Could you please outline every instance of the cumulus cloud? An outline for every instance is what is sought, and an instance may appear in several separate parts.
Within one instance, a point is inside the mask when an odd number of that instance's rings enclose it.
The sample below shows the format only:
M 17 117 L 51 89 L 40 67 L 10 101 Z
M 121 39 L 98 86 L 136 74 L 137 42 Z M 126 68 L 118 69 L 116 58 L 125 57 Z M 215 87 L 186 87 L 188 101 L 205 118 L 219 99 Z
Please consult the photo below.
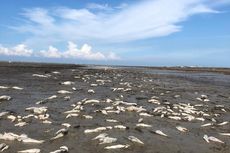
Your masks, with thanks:
M 33 50 L 27 48 L 27 46 L 23 44 L 20 44 L 14 47 L 10 48 L 2 47 L 4 46 L 0 45 L 0 55 L 13 56 L 27 56 L 27 57 L 32 55 L 33 54 Z
M 22 44 L 20 44 L 14 47 L 10 48 L 4 47 L 1 45 L 0 46 L 0 55 L 13 56 L 32 56 L 50 58 L 70 58 L 74 59 L 93 60 L 119 60 L 120 58 L 115 53 L 111 52 L 107 54 L 104 54 L 100 52 L 96 52 L 92 51 L 92 47 L 90 45 L 86 44 L 85 44 L 80 48 L 78 48 L 76 44 L 70 41 L 67 46 L 67 50 L 62 52 L 60 51 L 56 48 L 52 46 L 49 46 L 47 50 L 36 51 L 36 52 L 31 49 L 28 49 L 26 45 Z
M 89 4 L 84 8 L 78 9 L 66 7 L 57 7 L 48 9 L 40 8 L 32 8 L 28 9 L 22 14 L 23 19 L 26 21 L 12 28 L 18 31 L 31 34 L 31 37 L 25 42 L 30 43 L 39 40 L 46 42 L 52 41 L 55 42 L 60 42 L 68 40 L 81 41 L 87 41 L 114 42 L 124 42 L 150 38 L 166 36 L 182 30 L 181 22 L 186 20 L 191 16 L 203 13 L 215 13 L 219 12 L 215 8 L 216 4 L 211 0 L 141 0 L 143 1 L 138 1 L 129 5 L 121 4 L 120 7 L 116 6 L 110 6 L 107 4 L 99 4 L 93 3 Z M 97 9 L 101 11 L 95 11 L 94 9 Z

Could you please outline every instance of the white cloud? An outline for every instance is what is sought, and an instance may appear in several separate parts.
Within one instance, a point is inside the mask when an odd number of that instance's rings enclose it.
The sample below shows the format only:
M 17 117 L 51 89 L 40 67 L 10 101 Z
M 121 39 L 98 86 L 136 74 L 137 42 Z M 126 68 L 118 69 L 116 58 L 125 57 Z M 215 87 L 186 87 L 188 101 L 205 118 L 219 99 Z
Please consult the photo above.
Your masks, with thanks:
M 33 50 L 27 48 L 27 46 L 23 44 L 20 44 L 14 47 L 10 48 L 2 47 L 4 46 L 0 45 L 0 55 L 13 56 L 31 56 L 33 54 Z
M 32 56 L 50 58 L 69 58 L 74 59 L 93 60 L 116 60 L 120 59 L 115 53 L 111 52 L 107 54 L 104 54 L 100 52 L 96 52 L 92 51 L 92 47 L 90 45 L 86 44 L 85 44 L 80 48 L 78 48 L 76 44 L 70 41 L 71 42 L 68 42 L 67 50 L 62 52 L 60 51 L 56 48 L 52 46 L 50 46 L 49 45 L 48 50 L 43 50 L 36 52 L 31 49 L 28 49 L 26 45 L 22 44 L 20 44 L 14 47 L 10 48 L 2 47 L 4 46 L 0 45 L 0 55 L 13 56 Z
M 182 30 L 181 22 L 186 20 L 191 16 L 203 13 L 217 13 L 218 11 L 214 10 L 213 0 L 142 0 L 130 5 L 121 4 L 120 10 L 115 8 L 118 6 L 114 6 L 112 11 L 93 11 L 92 8 L 96 9 L 104 10 L 111 7 L 107 5 L 95 4 L 89 4 L 86 8 L 76 9 L 66 7 L 52 8 L 51 9 L 37 8 L 27 9 L 23 15 L 25 22 L 13 28 L 21 32 L 30 33 L 31 37 L 26 40 L 27 44 L 32 44 L 36 40 L 40 40 L 40 43 L 49 42 L 63 42 L 67 40 L 82 41 L 99 41 L 104 43 L 107 42 L 124 42 L 143 39 L 166 36 Z
M 44 57 L 53 58 L 60 58 L 61 57 L 61 53 L 58 51 L 58 49 L 52 46 L 49 46 L 48 50 L 47 51 L 45 50 L 40 51 L 40 55 Z

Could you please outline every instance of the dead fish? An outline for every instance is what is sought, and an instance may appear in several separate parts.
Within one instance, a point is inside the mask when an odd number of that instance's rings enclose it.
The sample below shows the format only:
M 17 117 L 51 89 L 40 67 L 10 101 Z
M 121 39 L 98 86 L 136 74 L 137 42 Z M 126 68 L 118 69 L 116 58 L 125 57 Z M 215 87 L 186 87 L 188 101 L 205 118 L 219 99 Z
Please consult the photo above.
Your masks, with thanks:
M 85 117 L 87 119 L 93 119 L 93 116 L 89 115 L 83 115 L 83 117 Z
M 96 140 L 99 139 L 104 138 L 109 135 L 106 133 L 102 133 L 100 134 L 91 140 Z
M 0 89 L 8 89 L 9 87 L 4 86 L 0 86 Z
M 62 82 L 61 85 L 73 85 L 75 83 L 70 81 L 64 81 L 66 82 Z
M 151 117 L 154 116 L 147 113 L 141 113 L 138 115 L 147 117 Z
M 20 141 L 24 143 L 33 144 L 40 144 L 44 142 L 44 140 L 39 140 L 33 139 L 28 137 L 27 135 L 23 134 L 24 135 L 20 135 L 20 138 L 19 136 L 18 141 Z
M 106 136 L 107 137 L 101 138 L 99 139 L 100 143 L 98 144 L 105 144 L 112 143 L 117 141 L 117 138 L 114 138 Z
M 176 126 L 177 129 L 182 132 L 187 132 L 189 130 L 187 128 L 180 126 Z
M 11 122 L 14 122 L 17 118 L 17 117 L 13 115 L 9 115 L 8 114 L 7 119 L 11 120 Z
M 99 103 L 101 101 L 94 99 L 89 99 L 91 100 L 87 100 L 83 103 L 85 104 L 92 103 Z
M 168 135 L 167 135 L 161 131 L 160 130 L 156 130 L 155 133 L 162 136 L 168 137 Z
M 115 125 L 114 128 L 119 129 L 127 129 L 127 127 L 122 125 Z
M 18 151 L 18 153 L 40 153 L 40 149 L 28 149 L 26 150 Z
M 205 141 L 209 143 L 209 137 L 206 135 L 204 135 L 203 138 Z
M 201 125 L 201 127 L 205 127 L 213 125 L 213 123 L 209 123 Z
M 9 147 L 9 145 L 4 144 L 6 143 L 1 143 L 0 146 L 0 152 L 4 152 L 3 151 L 8 149 Z
M 224 143 L 224 142 L 217 138 L 216 137 L 204 135 L 204 137 L 203 137 L 205 141 L 209 143 L 211 141 L 220 143 Z
M 68 128 L 72 125 L 68 123 L 62 123 L 62 126 L 64 126 Z
M 7 133 L 5 132 L 4 134 L 0 134 L 0 140 L 4 140 L 13 141 L 18 139 L 19 135 L 12 133 L 11 132 Z
M 221 135 L 226 136 L 230 136 L 230 133 L 218 133 Z
M 3 112 L 0 113 L 0 118 L 5 116 L 9 114 L 9 112 L 7 111 Z
M 47 78 L 51 75 L 44 75 L 36 74 L 31 75 L 34 77 Z
M 126 110 L 130 112 L 134 112 L 132 111 L 138 112 L 145 111 L 147 110 L 141 107 L 131 106 L 127 107 L 126 106 Z
M 143 122 L 143 118 L 139 118 L 141 119 L 138 119 L 138 123 L 139 123 Z
M 70 114 L 69 114 L 65 117 L 67 118 L 74 117 L 78 117 L 79 115 L 80 114 L 72 113 Z
M 131 145 L 127 145 L 117 144 L 119 145 L 114 145 L 105 147 L 105 149 L 109 150 L 112 149 L 116 149 L 127 148 Z
M 15 86 L 13 86 L 12 89 L 19 90 L 23 90 L 23 88 Z
M 177 116 L 168 116 L 169 119 L 180 120 L 181 120 L 181 117 Z
M 141 123 L 136 124 L 137 127 L 152 127 L 152 125 Z
M 217 124 L 221 126 L 228 124 L 230 122 L 226 121 L 224 122 Z
M 83 132 L 86 133 L 94 133 L 104 131 L 108 129 L 112 129 L 112 127 L 108 126 L 106 127 L 100 127 L 93 129 L 87 129 Z
M 51 72 L 54 74 L 60 74 L 60 72 L 56 71 Z
M 25 122 L 20 122 L 14 125 L 15 126 L 18 127 L 16 126 L 21 127 L 27 125 L 27 123 Z
M 134 136 L 129 136 L 128 139 L 133 142 L 141 144 L 145 144 L 143 142 Z
M 47 107 L 29 107 L 24 110 L 29 111 L 31 111 L 35 114 L 40 115 L 38 114 L 43 114 L 47 112 Z
M 54 140 L 62 137 L 68 134 L 68 129 L 66 128 L 65 128 L 58 130 L 55 134 L 56 136 L 50 139 L 53 140 Z
M 90 89 L 89 88 L 88 93 L 94 94 L 96 92 L 92 89 Z
M 8 101 L 12 99 L 10 96 L 4 95 L 2 96 L 0 96 L 0 101 Z
M 69 151 L 68 147 L 66 146 L 61 146 L 58 150 L 50 152 L 51 153 L 68 153 Z
M 71 94 L 72 92 L 65 90 L 60 90 L 56 93 L 61 94 Z
M 112 119 L 106 119 L 107 122 L 117 123 L 119 121 Z
M 151 103 L 155 104 L 160 105 L 160 104 L 159 100 L 155 99 L 151 99 L 147 101 L 150 103 Z

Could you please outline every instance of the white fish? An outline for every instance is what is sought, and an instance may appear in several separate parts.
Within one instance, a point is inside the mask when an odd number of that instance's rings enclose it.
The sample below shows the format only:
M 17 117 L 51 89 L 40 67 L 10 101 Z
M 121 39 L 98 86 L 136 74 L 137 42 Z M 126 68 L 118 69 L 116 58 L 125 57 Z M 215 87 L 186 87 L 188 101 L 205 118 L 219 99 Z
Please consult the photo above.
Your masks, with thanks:
M 47 107 L 29 107 L 25 109 L 27 111 L 31 111 L 35 114 L 39 114 L 37 115 L 42 114 L 43 114 L 47 112 Z
M 0 101 L 6 101 L 4 100 L 8 101 L 12 99 L 10 96 L 4 95 L 2 96 L 0 96 Z
M 119 121 L 112 119 L 106 119 L 107 122 L 117 123 Z
M 56 136 L 50 139 L 53 140 L 54 140 L 62 137 L 68 134 L 68 129 L 64 128 L 59 130 L 55 133 Z
M 117 138 L 107 137 L 103 137 L 105 138 L 101 138 L 99 139 L 100 143 L 98 144 L 105 144 L 112 143 L 117 141 Z
M 209 140 L 220 143 L 225 143 L 219 139 L 212 136 L 209 136 Z
M 167 137 L 169 136 L 167 135 L 161 131 L 160 130 L 156 130 L 155 133 L 159 135 L 161 135 Z
M 213 125 L 213 123 L 209 123 L 201 125 L 201 127 L 205 127 Z
M 9 87 L 4 86 L 0 86 L 0 89 L 8 89 Z
M 176 126 L 177 129 L 182 132 L 187 132 L 189 130 L 187 128 L 180 126 Z
M 30 138 L 27 137 L 23 138 L 25 137 L 20 137 L 19 140 L 20 141 L 24 142 L 22 143 L 35 144 L 40 144 L 44 142 L 44 140 L 37 140 Z
M 56 71 L 51 72 L 54 74 L 60 74 L 60 72 Z
M 131 106 L 128 107 L 126 107 L 126 110 L 131 112 L 135 111 L 136 112 L 146 111 L 147 110 L 141 107 Z
M 7 118 L 8 119 L 12 121 L 13 123 L 17 118 L 17 117 L 13 115 L 8 115 Z
M 92 89 L 90 89 L 89 88 L 88 93 L 94 93 L 96 92 Z
M 83 117 L 85 117 L 87 119 L 93 119 L 93 116 L 89 115 L 83 115 Z
M 64 126 L 68 128 L 72 125 L 68 123 L 62 123 L 62 126 Z
M 181 117 L 177 116 L 168 116 L 169 119 L 180 120 L 181 120 Z
M 230 136 L 230 133 L 218 133 L 221 135 L 226 136 Z
M 141 144 L 145 144 L 143 142 L 134 136 L 129 136 L 128 139 L 133 142 Z
M 18 151 L 18 153 L 40 153 L 40 149 L 28 149 L 26 150 Z
M 209 137 L 206 135 L 204 135 L 203 138 L 205 141 L 209 143 Z
M 225 125 L 229 123 L 230 122 L 227 121 L 217 124 L 221 126 L 224 125 Z
M 9 145 L 4 144 L 6 143 L 1 143 L 0 146 L 0 152 L 2 152 L 10 147 L 9 146 Z
M 0 134 L 0 140 L 4 140 L 13 141 L 18 139 L 19 137 L 19 135 L 12 133 L 3 133 L 5 134 Z
M 5 116 L 9 114 L 9 112 L 7 111 L 5 112 L 1 112 L 0 114 L 0 118 Z
M 224 142 L 217 138 L 216 137 L 204 135 L 203 137 L 205 141 L 209 143 L 211 141 L 220 143 L 224 143 Z
M 59 149 L 55 151 L 49 152 L 52 153 L 65 153 L 69 152 L 69 150 L 67 146 L 61 146 L 60 149 Z
M 27 125 L 27 123 L 25 122 L 20 122 L 16 124 L 13 126 L 17 126 L 21 127 Z
M 43 120 L 45 121 L 42 121 L 42 123 L 47 124 L 51 124 L 52 122 L 47 120 Z
M 65 90 L 60 90 L 56 93 L 61 94 L 71 94 L 72 92 Z
M 36 74 L 31 75 L 34 77 L 47 78 L 48 78 L 49 75 L 44 75 Z
M 127 148 L 131 145 L 127 145 L 117 144 L 119 145 L 114 145 L 105 147 L 105 149 L 109 150 L 112 149 L 116 149 Z
M 96 140 L 99 139 L 104 138 L 109 135 L 106 133 L 102 133 L 100 134 L 91 140 Z
M 101 101 L 94 99 L 90 99 L 92 100 L 87 100 L 83 103 L 85 104 L 92 103 L 99 103 Z
M 94 133 L 104 131 L 108 129 L 112 129 L 113 128 L 108 126 L 106 127 L 100 127 L 93 129 L 87 129 L 83 132 L 86 133 Z
M 46 99 L 51 100 L 57 98 L 57 95 L 54 95 L 49 97 Z
M 67 118 L 74 117 L 78 117 L 79 115 L 80 114 L 72 113 L 70 114 L 69 114 L 65 117 Z
M 73 85 L 75 83 L 70 81 L 66 81 L 61 83 L 63 85 Z
M 155 99 L 151 99 L 147 101 L 150 103 L 151 103 L 155 104 L 160 105 L 160 104 L 159 100 Z
M 119 129 L 127 129 L 127 127 L 122 125 L 115 125 L 114 128 Z
M 137 127 L 152 127 L 152 125 L 141 123 L 136 124 Z
M 19 90 L 23 90 L 23 88 L 15 86 L 13 86 L 12 89 Z
M 141 116 L 152 117 L 153 115 L 146 113 L 140 113 L 139 115 Z

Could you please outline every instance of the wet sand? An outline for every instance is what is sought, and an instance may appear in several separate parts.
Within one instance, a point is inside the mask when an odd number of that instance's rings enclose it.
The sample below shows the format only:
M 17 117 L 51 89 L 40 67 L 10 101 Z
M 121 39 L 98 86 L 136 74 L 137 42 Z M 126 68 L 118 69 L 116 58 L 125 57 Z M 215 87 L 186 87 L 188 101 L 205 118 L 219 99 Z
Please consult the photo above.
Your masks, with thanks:
M 9 149 L 5 150 L 6 153 L 13 153 L 23 149 L 40 148 L 42 153 L 46 153 L 56 150 L 61 146 L 65 145 L 69 148 L 69 152 L 74 153 L 78 152 L 83 153 L 93 152 L 95 153 L 108 152 L 141 153 L 139 152 L 150 153 L 230 153 L 230 137 L 221 135 L 218 133 L 230 133 L 230 123 L 223 125 L 217 125 L 225 121 L 230 122 L 230 75 L 228 75 L 229 69 L 201 69 L 197 68 L 190 71 L 186 68 L 159 68 L 111 67 L 93 66 L 50 64 L 11 63 L 0 63 L 0 86 L 5 86 L 10 87 L 15 86 L 22 87 L 24 90 L 0 89 L 0 95 L 7 95 L 13 98 L 8 101 L 4 101 L 0 102 L 0 112 L 8 111 L 15 116 L 25 116 L 31 113 L 24 109 L 34 106 L 39 107 L 46 106 L 48 110 L 50 124 L 45 124 L 41 121 L 36 119 L 26 120 L 28 124 L 22 127 L 15 127 L 16 122 L 12 122 L 5 117 L 0 117 L 0 133 L 11 132 L 18 134 L 26 133 L 31 138 L 41 140 L 45 140 L 45 143 L 39 144 L 26 144 L 16 141 L 12 141 L 0 140 L 0 142 L 9 145 Z M 197 110 L 207 113 L 210 116 L 194 116 L 204 118 L 204 121 L 196 120 L 191 121 L 170 119 L 166 116 L 163 117 L 153 111 L 156 107 L 168 105 L 171 106 L 179 103 L 190 104 L 193 106 L 199 104 L 203 104 L 202 108 L 197 106 Z M 94 110 L 100 110 L 112 105 L 105 102 L 108 98 L 114 101 L 124 101 L 130 103 L 136 103 L 146 109 L 147 113 L 153 115 L 150 117 L 140 117 L 139 113 L 125 111 L 118 114 L 112 113 L 105 115 Z M 127 126 L 126 130 L 116 129 L 112 129 L 104 131 L 113 137 L 117 138 L 117 142 L 109 144 L 101 144 L 97 141 L 92 139 L 103 132 L 85 134 L 84 130 L 105 126 L 113 126 L 117 124 Z M 71 117 L 66 119 L 64 112 L 72 109 L 74 105 L 86 98 L 89 99 L 98 99 L 100 103 L 84 105 L 84 109 L 80 112 L 78 117 Z M 53 141 L 49 141 L 59 129 L 63 128 L 62 123 L 67 123 L 71 124 L 68 134 L 63 137 Z M 105 150 L 104 147 L 116 144 L 126 144 L 131 145 L 127 149 Z M 202 138 L 206 134 L 209 136 L 213 136 L 223 141 L 225 143 L 212 142 L 208 143 Z M 144 142 L 144 145 L 137 144 L 132 142 L 127 139 L 131 134 Z M 143 118 L 143 122 L 152 126 L 151 128 L 144 128 L 136 127 L 139 118 Z M 35 104 L 39 101 L 51 96 L 56 94 L 58 97 L 43 104 Z M 185 127 L 190 131 L 187 132 L 179 132 L 175 127 L 179 125 Z M 154 96 L 160 101 L 160 105 L 147 102 Z M 153 132 L 155 130 L 161 130 L 169 136 L 164 137 Z M 206 95 L 210 101 L 201 101 L 196 99 L 202 95 Z M 71 91 L 71 94 L 57 94 L 58 90 L 64 90 Z M 75 83 L 72 85 L 61 85 L 60 82 L 70 81 Z M 106 122 L 106 119 L 116 119 L 119 123 L 114 123 Z M 48 75 L 50 77 L 36 77 L 32 74 Z M 86 119 L 82 115 L 91 115 L 94 119 Z M 201 125 L 212 122 L 212 126 L 201 127 Z M 131 90 L 118 90 L 114 91 L 114 88 L 122 88 L 126 89 L 131 88 Z M 224 105 L 224 111 L 215 106 L 217 105 Z M 96 93 L 88 93 L 88 89 L 93 89 Z M 55 71 L 61 72 L 59 74 L 51 73 Z M 69 100 L 64 99 L 67 96 L 71 96 Z M 98 84 L 94 87 L 90 84 Z M 76 90 L 71 89 L 75 86 Z

